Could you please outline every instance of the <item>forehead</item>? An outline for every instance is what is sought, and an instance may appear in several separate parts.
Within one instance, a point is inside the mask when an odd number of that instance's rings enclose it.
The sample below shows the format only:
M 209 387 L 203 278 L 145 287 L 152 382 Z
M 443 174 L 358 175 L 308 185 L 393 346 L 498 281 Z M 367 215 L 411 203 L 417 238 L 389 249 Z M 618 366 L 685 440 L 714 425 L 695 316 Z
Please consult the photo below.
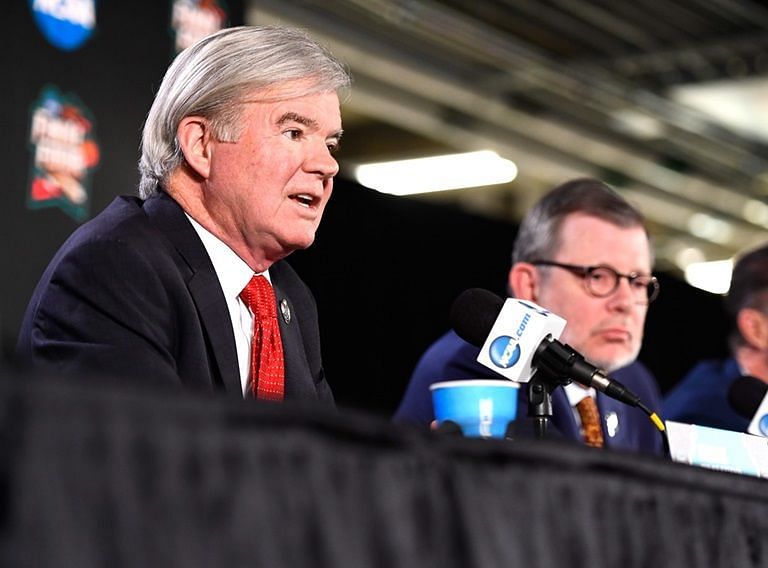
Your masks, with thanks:
M 317 93 L 321 91 L 318 87 L 318 83 L 314 78 L 309 78 L 297 79 L 277 82 L 265 87 L 255 88 L 251 89 L 245 96 L 245 100 L 265 102 L 274 102 L 292 99 L 302 97 L 312 93 Z
M 332 96 L 337 101 L 339 101 L 338 93 L 334 91 L 321 88 L 317 80 L 313 78 L 298 79 L 280 82 L 265 87 L 254 89 L 246 93 L 243 99 L 248 102 L 276 103 L 305 98 L 317 95 L 325 95 Z
M 246 114 L 257 115 L 265 115 L 271 123 L 275 123 L 293 120 L 300 122 L 305 122 L 307 126 L 316 126 L 320 128 L 332 130 L 341 128 L 341 119 L 339 96 L 334 91 L 308 94 L 296 94 L 297 91 L 291 89 L 283 91 L 272 89 L 254 92 L 243 100 L 246 104 Z
M 607 264 L 622 271 L 650 271 L 651 265 L 650 245 L 643 226 L 621 227 L 602 219 L 581 213 L 567 215 L 560 228 L 559 240 L 559 248 L 555 256 L 559 261 L 586 265 Z

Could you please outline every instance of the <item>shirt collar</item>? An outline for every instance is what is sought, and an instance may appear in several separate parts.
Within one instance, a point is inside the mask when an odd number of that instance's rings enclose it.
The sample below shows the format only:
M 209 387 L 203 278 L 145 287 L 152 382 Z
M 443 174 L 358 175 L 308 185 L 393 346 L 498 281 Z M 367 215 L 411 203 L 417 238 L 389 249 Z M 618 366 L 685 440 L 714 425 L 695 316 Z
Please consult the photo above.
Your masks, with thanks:
M 211 260 L 223 291 L 226 298 L 232 298 L 236 299 L 254 275 L 253 270 L 225 243 L 206 229 L 185 212 L 187 217 L 200 238 Z M 261 273 L 271 282 L 268 270 Z
M 571 406 L 575 407 L 580 401 L 589 396 L 593 398 L 596 396 L 596 392 L 594 388 L 586 388 L 579 384 L 575 383 L 570 383 L 563 387 L 566 395 Z

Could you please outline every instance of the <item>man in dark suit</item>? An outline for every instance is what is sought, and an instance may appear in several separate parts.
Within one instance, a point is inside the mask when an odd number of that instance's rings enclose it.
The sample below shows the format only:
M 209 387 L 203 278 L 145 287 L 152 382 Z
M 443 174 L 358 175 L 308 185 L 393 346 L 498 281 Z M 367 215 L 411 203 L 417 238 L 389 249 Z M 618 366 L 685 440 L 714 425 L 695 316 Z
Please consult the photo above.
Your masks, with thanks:
M 729 392 L 733 384 L 743 376 L 751 376 L 768 384 L 768 245 L 764 245 L 740 255 L 734 266 L 729 290 L 723 301 L 730 326 L 729 343 L 731 356 L 724 359 L 710 359 L 699 362 L 666 396 L 663 403 L 664 417 L 669 420 L 746 433 L 751 421 L 752 416 L 742 416 L 729 402 Z
M 300 30 L 278 27 L 224 29 L 182 52 L 170 66 L 148 115 L 142 138 L 140 197 L 120 197 L 67 240 L 45 271 L 28 306 L 19 338 L 18 353 L 38 367 L 61 374 L 125 378 L 273 400 L 302 399 L 334 404 L 321 364 L 316 308 L 311 293 L 283 258 L 312 243 L 339 167 L 333 155 L 342 133 L 338 94 L 349 86 L 349 77 L 342 64 Z
M 640 349 L 648 305 L 658 294 L 658 283 L 651 274 L 652 254 L 641 214 L 603 182 L 592 179 L 576 179 L 561 185 L 544 196 L 525 217 L 519 229 L 513 252 L 513 263 L 509 272 L 508 287 L 515 297 L 534 302 L 566 319 L 567 324 L 560 339 L 584 355 L 587 360 L 610 373 L 641 398 L 644 404 L 656 412 L 661 407 L 658 385 L 648 371 L 635 361 Z M 657 454 L 662 452 L 662 438 L 645 413 L 574 383 L 554 391 L 552 398 L 552 424 L 561 436 L 603 447 Z M 434 419 L 428 386 L 436 381 L 501 378 L 475 361 L 480 351 L 450 331 L 432 345 L 419 361 L 394 419 L 399 422 L 428 424 Z M 528 429 L 526 389 L 521 388 L 518 400 L 518 431 Z M 587 436 L 584 414 L 590 406 L 596 406 L 600 423 L 588 431 L 598 434 Z

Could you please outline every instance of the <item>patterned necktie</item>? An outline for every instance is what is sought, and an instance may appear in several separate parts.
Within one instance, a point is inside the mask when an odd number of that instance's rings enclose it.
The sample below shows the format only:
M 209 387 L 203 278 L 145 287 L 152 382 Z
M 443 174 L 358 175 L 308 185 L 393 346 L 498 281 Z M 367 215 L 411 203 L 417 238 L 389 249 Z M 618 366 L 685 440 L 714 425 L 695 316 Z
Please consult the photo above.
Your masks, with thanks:
M 604 440 L 601 427 L 599 411 L 594 399 L 590 396 L 585 396 L 576 406 L 581 419 L 581 434 L 586 444 L 593 447 L 604 447 Z
M 272 287 L 264 276 L 254 275 L 239 296 L 254 315 L 251 351 L 250 378 L 249 382 L 250 390 L 256 398 L 265 400 L 282 401 L 284 397 L 284 365 L 283 350 L 277 316 L 276 300 Z

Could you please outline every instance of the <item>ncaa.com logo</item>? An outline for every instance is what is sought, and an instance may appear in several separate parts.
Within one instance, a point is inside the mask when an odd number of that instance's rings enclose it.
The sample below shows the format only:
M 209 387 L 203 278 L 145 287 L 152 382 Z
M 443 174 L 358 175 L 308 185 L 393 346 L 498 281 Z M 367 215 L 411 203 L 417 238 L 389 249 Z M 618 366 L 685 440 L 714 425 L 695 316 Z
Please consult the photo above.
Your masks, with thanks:
M 758 424 L 758 428 L 762 435 L 768 437 L 768 414 L 765 414 L 759 419 Z
M 521 354 L 521 350 L 519 342 L 532 318 L 531 312 L 535 312 L 544 317 L 549 315 L 548 311 L 534 307 L 518 299 L 518 303 L 528 309 L 530 313 L 525 313 L 513 335 L 514 336 L 504 335 L 500 336 L 493 340 L 489 348 L 489 356 L 493 364 L 503 369 L 507 369 L 513 366 L 520 360 Z
M 513 366 L 519 361 L 521 353 L 521 349 L 518 343 L 510 336 L 504 335 L 495 339 L 491 344 L 489 350 L 489 354 L 492 362 L 497 366 L 503 369 L 509 368 Z

